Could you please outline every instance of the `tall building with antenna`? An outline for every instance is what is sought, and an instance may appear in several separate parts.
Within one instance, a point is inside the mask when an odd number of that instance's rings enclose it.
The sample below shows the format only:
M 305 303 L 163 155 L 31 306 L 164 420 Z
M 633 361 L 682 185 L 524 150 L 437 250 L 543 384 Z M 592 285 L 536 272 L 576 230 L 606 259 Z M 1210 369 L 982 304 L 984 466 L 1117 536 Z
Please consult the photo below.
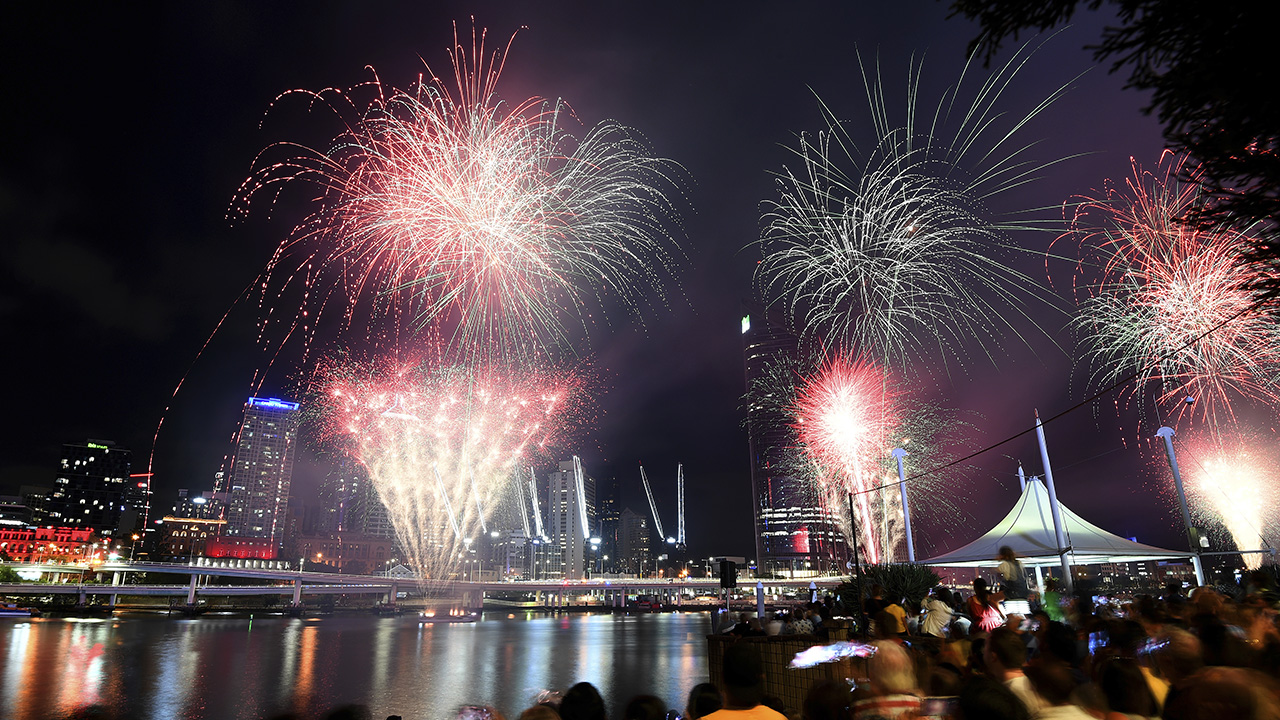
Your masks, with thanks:
M 281 399 L 250 397 L 245 405 L 243 422 L 237 435 L 235 454 L 228 480 L 225 534 L 228 538 L 241 540 L 263 547 L 256 549 L 255 557 L 270 555 L 283 541 L 287 522 L 287 511 L 299 419 L 299 404 Z
M 834 566 L 842 568 L 850 554 L 833 512 L 823 506 L 816 488 L 806 479 L 785 471 L 785 454 L 798 448 L 798 439 L 787 418 L 777 417 L 771 409 L 747 405 L 747 420 L 751 478 L 754 503 L 757 565 L 762 573 L 797 573 L 827 571 Z M 745 377 L 747 389 L 764 376 L 772 363 L 797 359 L 800 352 L 799 338 L 786 327 L 785 321 L 759 304 L 747 306 L 741 324 L 744 346 Z

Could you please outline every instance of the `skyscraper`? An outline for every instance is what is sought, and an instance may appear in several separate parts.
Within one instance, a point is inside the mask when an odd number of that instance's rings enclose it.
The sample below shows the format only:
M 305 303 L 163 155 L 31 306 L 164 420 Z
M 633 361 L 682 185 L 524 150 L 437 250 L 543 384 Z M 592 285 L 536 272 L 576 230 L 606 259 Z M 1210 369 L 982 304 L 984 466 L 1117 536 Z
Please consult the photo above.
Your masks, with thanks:
M 320 498 L 324 518 L 316 530 L 323 533 L 346 532 L 387 539 L 393 537 L 394 533 L 386 507 L 381 500 L 365 467 L 359 463 L 345 458 L 321 485 Z
M 575 456 L 572 460 L 559 462 L 559 469 L 549 475 L 548 500 L 550 542 L 560 551 L 559 576 L 568 579 L 581 579 L 586 566 L 587 544 L 593 530 L 597 529 L 595 502 L 595 482 L 582 468 L 580 459 Z M 550 577 L 557 575 L 556 567 L 548 568 Z
M 757 562 L 761 571 L 782 573 L 827 570 L 833 565 L 842 566 L 847 556 L 847 547 L 832 512 L 824 507 L 812 482 L 787 471 L 786 454 L 797 450 L 798 440 L 787 418 L 776 416 L 772 410 L 748 404 L 747 422 L 755 516 Z M 782 320 L 759 305 L 753 305 L 742 320 L 746 382 L 747 388 L 766 375 L 771 363 L 797 361 L 800 351 L 798 337 L 787 328 Z
M 117 538 L 139 530 L 144 519 L 149 490 L 147 481 L 130 477 L 131 451 L 116 447 L 114 442 L 102 440 L 88 440 L 84 444 L 65 444 L 53 489 L 46 495 L 43 522 L 52 525 L 70 527 L 89 527 L 103 535 Z
M 602 561 L 601 568 L 603 572 L 615 572 L 619 561 L 618 542 L 620 519 L 620 508 L 618 502 L 619 485 L 616 477 L 603 482 L 603 486 L 597 489 L 600 496 L 598 500 L 598 531 L 601 541 L 599 552 Z
M 283 542 L 298 423 L 298 403 L 272 398 L 252 397 L 246 402 L 243 421 L 236 439 L 236 448 L 228 483 L 225 535 L 230 537 L 265 540 L 274 548 Z
M 642 574 L 647 570 L 652 570 L 650 538 L 651 534 L 647 517 L 636 513 L 627 507 L 620 513 L 618 535 L 618 552 L 620 559 L 616 566 L 623 572 L 634 574 Z

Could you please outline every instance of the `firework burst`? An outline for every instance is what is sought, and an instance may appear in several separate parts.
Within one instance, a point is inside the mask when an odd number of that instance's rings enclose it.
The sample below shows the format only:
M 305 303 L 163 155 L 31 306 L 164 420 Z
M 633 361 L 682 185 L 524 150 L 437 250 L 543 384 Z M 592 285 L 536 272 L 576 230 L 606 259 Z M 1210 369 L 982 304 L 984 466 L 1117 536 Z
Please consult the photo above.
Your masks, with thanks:
M 909 449 L 912 465 L 935 465 L 950 459 L 950 449 L 957 441 L 948 431 L 960 425 L 945 412 L 917 401 L 901 390 L 894 378 L 874 363 L 836 355 L 828 359 L 784 360 L 769 366 L 756 378 L 744 399 L 749 423 L 782 419 L 786 426 L 757 434 L 795 444 L 769 453 L 778 460 L 775 471 L 803 482 L 810 504 L 822 507 L 850 541 L 856 526 L 859 546 L 871 562 L 890 562 L 903 557 L 898 551 L 904 549 L 903 522 L 895 463 L 889 452 L 894 446 Z M 941 483 L 955 481 L 950 475 L 935 474 L 908 485 L 915 520 L 922 516 L 947 517 L 951 526 L 958 511 L 945 496 L 932 491 Z M 849 502 L 852 497 L 854 517 L 850 523 Z
M 1280 526 L 1280 471 L 1280 458 L 1275 451 L 1275 438 L 1237 432 L 1227 434 L 1202 432 L 1188 437 L 1183 444 L 1182 456 L 1191 462 L 1183 462 L 1188 481 L 1189 503 L 1198 525 L 1222 528 L 1240 551 L 1255 551 L 1270 547 L 1269 540 Z M 1262 555 L 1254 552 L 1240 556 L 1251 570 L 1261 565 Z
M 926 360 L 933 350 L 940 350 L 943 364 L 963 355 L 972 339 L 985 345 L 1006 330 L 1017 332 L 1007 317 L 1024 314 L 1023 300 L 1039 296 L 1037 283 L 1007 264 L 1002 256 L 1023 250 L 1007 239 L 1012 230 L 1039 228 L 1033 211 L 1002 215 L 989 211 L 987 201 L 1031 180 L 1049 164 L 1035 164 L 1025 158 L 1026 145 L 1015 144 L 1018 131 L 1066 90 L 1055 91 L 1024 116 L 1007 118 L 997 108 L 1001 92 L 1013 79 L 1029 52 L 1025 46 L 1008 64 L 980 84 L 967 106 L 972 68 L 966 63 L 959 81 L 946 92 L 934 110 L 921 113 L 917 107 L 920 67 L 914 65 L 909 74 L 905 123 L 894 125 L 880 78 L 862 72 L 875 136 L 869 152 L 859 152 L 848 125 L 822 104 L 826 128 L 815 135 L 802 134 L 795 149 L 798 168 L 785 167 L 777 179 L 779 198 L 768 203 L 756 281 L 766 296 L 780 299 L 805 339 L 838 340 L 890 361 Z
M 1095 382 L 1105 387 L 1136 373 L 1139 380 L 1126 390 L 1131 398 L 1154 390 L 1156 406 L 1165 413 L 1186 414 L 1216 422 L 1234 419 L 1233 403 L 1240 398 L 1252 398 L 1273 406 L 1280 401 L 1276 383 L 1280 373 L 1280 324 L 1275 317 L 1255 310 L 1251 294 L 1242 286 L 1250 278 L 1237 261 L 1240 249 L 1249 241 L 1246 233 L 1208 232 L 1177 221 L 1205 201 L 1198 184 L 1178 181 L 1182 163 L 1166 152 L 1156 173 L 1145 172 L 1134 162 L 1132 176 L 1120 187 L 1108 188 L 1100 198 L 1086 198 L 1078 206 L 1071 226 L 1082 247 L 1077 294 L 1083 296 L 1075 323 L 1087 345 Z M 1101 278 L 1091 283 L 1086 277 L 1100 272 Z
M 456 40 L 452 53 L 455 89 L 438 77 L 421 78 L 408 91 L 385 87 L 377 79 L 355 90 L 294 91 L 346 118 L 346 129 L 323 152 L 284 142 L 265 150 L 237 196 L 232 212 L 243 215 L 256 195 L 278 198 L 284 187 L 304 182 L 316 188 L 312 212 L 275 251 L 261 285 L 264 308 L 279 304 L 279 298 L 301 296 L 297 316 L 278 320 L 265 311 L 262 334 L 273 337 L 271 323 L 283 323 L 283 337 L 302 335 L 309 347 L 327 310 L 342 316 L 337 331 L 365 330 L 366 340 L 383 338 L 382 319 L 391 318 L 391 335 L 432 325 L 467 357 L 538 357 L 565 346 L 604 303 L 637 311 L 672 278 L 678 212 L 668 196 L 682 170 L 674 162 L 653 157 L 636 131 L 614 123 L 599 124 L 578 140 L 564 128 L 574 117 L 566 104 L 533 98 L 514 105 L 499 100 L 495 90 L 506 56 L 499 50 L 485 63 L 484 35 L 474 33 L 469 54 Z M 375 96 L 363 107 L 352 98 L 365 91 Z
M 321 442 L 364 465 L 390 516 L 398 538 L 412 566 L 428 581 L 447 580 L 468 544 L 488 527 L 516 469 L 548 454 L 582 419 L 585 397 L 583 378 L 577 374 L 483 370 L 444 365 L 330 361 L 319 367 L 313 409 L 320 422 Z

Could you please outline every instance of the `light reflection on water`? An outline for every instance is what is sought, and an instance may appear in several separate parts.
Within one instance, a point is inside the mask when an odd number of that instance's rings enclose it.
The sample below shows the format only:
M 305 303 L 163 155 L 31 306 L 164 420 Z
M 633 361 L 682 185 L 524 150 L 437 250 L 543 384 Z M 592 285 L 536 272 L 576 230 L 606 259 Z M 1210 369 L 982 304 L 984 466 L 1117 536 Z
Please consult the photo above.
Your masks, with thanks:
M 376 720 L 396 713 L 408 720 L 447 720 L 460 704 L 492 704 L 513 719 L 543 689 L 562 690 L 580 680 L 593 683 L 609 703 L 612 717 L 620 717 L 623 704 L 635 694 L 653 694 L 680 710 L 692 685 L 707 680 L 705 638 L 710 622 L 706 614 L 532 616 L 492 612 L 479 624 L 419 624 L 415 618 L 334 617 L 318 619 L 204 617 L 193 621 L 140 615 L 91 622 L 55 619 L 0 621 L 0 717 L 15 720 L 58 718 L 86 704 L 100 703 L 121 718 L 264 718 L 287 712 L 314 717 L 339 704 L 355 703 L 368 706 Z

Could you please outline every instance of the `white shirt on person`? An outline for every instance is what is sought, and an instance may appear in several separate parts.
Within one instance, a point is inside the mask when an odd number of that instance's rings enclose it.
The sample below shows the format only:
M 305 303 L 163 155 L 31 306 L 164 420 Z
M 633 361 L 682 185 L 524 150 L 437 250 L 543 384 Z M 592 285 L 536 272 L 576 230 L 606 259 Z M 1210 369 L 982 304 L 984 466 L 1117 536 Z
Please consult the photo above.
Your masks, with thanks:
M 949 625 L 953 615 L 952 609 L 945 603 L 935 598 L 927 598 L 922 605 L 927 614 L 921 623 L 921 633 L 937 637 L 944 637 L 943 629 Z

